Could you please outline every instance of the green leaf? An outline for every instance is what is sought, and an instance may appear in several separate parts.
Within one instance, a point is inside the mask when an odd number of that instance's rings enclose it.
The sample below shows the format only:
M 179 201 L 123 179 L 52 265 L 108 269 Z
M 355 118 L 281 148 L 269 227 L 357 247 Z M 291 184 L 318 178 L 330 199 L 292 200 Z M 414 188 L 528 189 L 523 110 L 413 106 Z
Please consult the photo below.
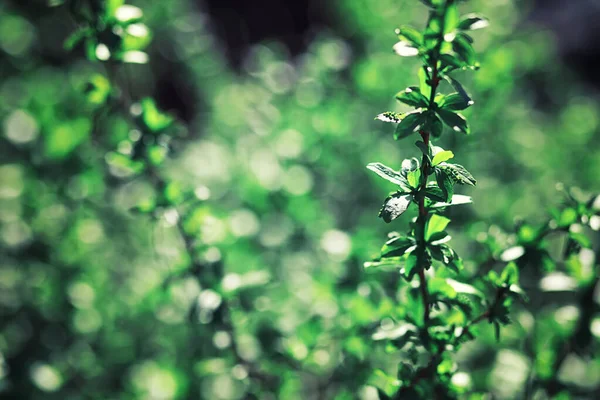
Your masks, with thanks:
M 433 258 L 444 263 L 448 268 L 452 269 L 455 273 L 459 273 L 461 268 L 462 268 L 462 264 L 458 255 L 452 248 L 445 244 L 436 245 L 431 243 L 428 248 Z
M 168 153 L 168 149 L 166 147 L 158 145 L 154 145 L 147 148 L 147 158 L 150 164 L 157 166 L 161 164 L 165 160 Z
M 418 260 L 417 256 L 413 253 L 411 253 L 406 260 L 406 261 L 403 268 L 403 273 L 409 281 L 412 280 L 412 279 L 418 270 Z
M 425 235 L 425 240 L 428 241 L 432 236 L 435 233 L 444 231 L 447 226 L 450 222 L 450 219 L 437 214 L 433 214 L 427 222 L 426 226 Z
M 442 54 L 440 57 L 441 66 L 440 70 L 445 73 L 447 73 L 454 70 L 459 69 L 465 66 L 465 63 L 452 54 Z
M 444 123 L 448 126 L 453 130 L 457 132 L 461 132 L 467 134 L 471 133 L 467 122 L 463 116 L 454 112 L 443 109 L 438 109 L 437 113 Z
M 443 202 L 435 203 L 432 204 L 427 207 L 433 209 L 466 204 L 471 204 L 473 199 L 469 196 L 454 194 L 450 203 Z
M 430 294 L 435 297 L 439 297 L 443 298 L 452 299 L 456 297 L 456 292 L 453 288 L 447 281 L 445 278 L 437 277 L 428 280 L 428 286 Z
M 456 3 L 452 3 L 448 2 L 447 4 L 446 11 L 444 17 L 444 39 L 447 41 L 452 41 L 448 39 L 448 34 L 452 32 L 457 28 L 459 21 L 460 16 L 457 8 Z
M 440 231 L 442 232 L 437 232 L 435 233 L 430 237 L 428 242 L 436 246 L 447 242 L 451 240 L 451 236 L 445 231 Z
M 441 170 L 447 174 L 451 178 L 453 182 L 460 184 L 475 186 L 477 182 L 475 179 L 462 165 L 443 162 L 438 165 L 437 169 Z
M 590 238 L 584 234 L 579 232 L 569 232 L 569 239 L 575 241 L 580 246 L 584 248 L 592 248 L 592 242 Z
M 468 38 L 465 34 L 460 33 L 457 34 L 452 43 L 452 47 L 454 51 L 460 59 L 470 66 L 476 66 L 476 54 Z
M 407 179 L 409 184 L 413 189 L 417 189 L 419 187 L 421 175 L 421 171 L 418 169 L 411 171 L 407 174 Z
M 486 28 L 489 24 L 489 20 L 479 15 L 471 13 L 473 14 L 468 14 L 462 17 L 461 21 L 459 23 L 457 28 L 460 30 L 474 30 Z
M 396 29 L 395 32 L 399 40 L 403 40 L 408 42 L 415 47 L 420 47 L 423 43 L 423 38 L 422 33 L 413 27 L 404 25 Z
M 408 136 L 417 130 L 423 122 L 423 113 L 420 111 L 415 111 L 408 114 L 401 121 L 396 128 L 394 135 L 394 138 L 397 140 L 404 138 Z
M 399 55 L 404 57 L 408 57 L 415 56 L 419 54 L 419 49 L 413 46 L 407 41 L 402 40 L 398 42 L 397 42 L 393 47 L 394 52 Z
M 470 99 L 465 97 L 459 93 L 453 93 L 444 97 L 441 103 L 437 105 L 444 110 L 457 111 L 463 110 L 469 107 L 475 103 Z
M 479 297 L 480 299 L 484 299 L 485 295 L 481 291 L 475 287 L 471 285 L 467 284 L 448 278 L 447 277 L 446 281 L 456 292 Z
M 578 218 L 578 214 L 576 210 L 572 208 L 566 208 L 564 209 L 563 209 L 557 222 L 559 227 L 567 227 L 576 222 L 577 222 Z
M 172 205 L 176 205 L 182 203 L 185 199 L 185 194 L 181 184 L 177 182 L 171 182 L 167 184 L 164 190 L 164 196 L 168 203 Z
M 110 83 L 107 78 L 102 75 L 98 74 L 93 74 L 90 78 L 84 89 L 84 93 L 85 93 L 89 102 L 97 105 L 104 104 L 111 92 L 111 87 Z
M 419 68 L 418 72 L 420 92 L 428 99 L 431 95 L 431 86 L 429 82 L 430 81 L 430 77 L 428 72 L 427 67 L 423 66 L 424 67 Z
M 385 372 L 381 370 L 377 369 L 371 376 L 368 381 L 369 384 L 377 388 L 378 394 L 382 400 L 391 399 L 393 395 L 398 389 L 401 385 L 401 381 L 395 378 L 390 376 Z
M 432 156 L 434 156 L 440 152 L 444 151 L 444 149 L 442 147 L 434 145 L 431 145 L 431 148 Z
M 71 119 L 59 124 L 54 125 L 45 135 L 43 146 L 44 155 L 50 159 L 57 160 L 61 160 L 65 159 L 69 156 L 81 145 L 87 141 L 91 131 L 91 123 L 89 119 L 83 118 Z
M 445 202 L 451 202 L 454 191 L 454 187 L 453 182 L 446 172 L 436 167 L 435 171 L 436 177 L 436 181 L 439 187 L 442 191 L 445 197 Z
M 391 182 L 404 188 L 410 188 L 406 179 L 401 173 L 396 171 L 389 167 L 388 167 L 381 163 L 369 163 L 366 168 L 374 172 L 379 176 Z
M 94 37 L 87 37 L 85 40 L 84 45 L 85 53 L 88 60 L 95 61 L 99 60 L 97 57 L 96 48 L 97 50 L 98 43 L 97 39 Z
M 414 86 L 412 86 L 405 89 L 404 91 L 400 92 L 396 95 L 396 99 L 399 101 L 414 107 L 428 107 L 428 99 L 422 95 L 419 88 Z
M 401 322 L 393 325 L 394 326 L 384 328 L 380 326 L 372 335 L 372 339 L 376 341 L 383 340 L 395 340 L 404 337 L 408 335 L 410 336 L 418 331 L 415 325 L 405 322 Z
M 514 284 L 518 286 L 519 280 L 519 270 L 517 266 L 514 262 L 511 262 L 506 265 L 500 276 L 500 281 L 510 286 Z
M 380 114 L 375 117 L 376 120 L 379 120 L 384 122 L 399 123 L 405 115 L 395 112 L 388 111 Z
M 400 257 L 404 255 L 410 249 L 415 246 L 415 242 L 414 238 L 406 236 L 402 236 L 400 237 L 396 237 L 392 239 L 385 243 L 381 250 L 381 258 L 396 257 Z
M 425 122 L 421 128 L 423 130 L 430 133 L 434 137 L 440 137 L 443 131 L 443 124 L 442 122 L 435 112 L 429 110 L 425 112 Z
M 454 157 L 454 153 L 453 152 L 449 150 L 445 150 L 445 151 L 438 152 L 433 158 L 431 164 L 432 166 L 436 166 L 441 163 L 446 161 Z
M 436 185 L 434 186 L 428 186 L 425 191 L 425 196 L 431 200 L 435 202 L 444 202 L 446 198 L 444 192 Z
M 409 194 L 402 194 L 396 193 L 386 199 L 382 208 L 379 213 L 379 217 L 383 219 L 387 223 L 389 223 L 405 212 L 412 201 L 413 196 Z
M 523 223 L 518 227 L 517 232 L 518 242 L 522 244 L 530 244 L 538 240 L 540 237 L 542 229 L 541 228 L 537 228 L 531 225 Z
M 161 132 L 167 128 L 173 123 L 174 118 L 161 112 L 156 106 L 153 99 L 149 98 L 144 98 L 141 103 L 142 109 L 142 119 L 147 128 L 151 131 L 155 133 Z
M 443 76 L 458 93 L 460 95 L 468 102 L 472 100 L 460 82 L 452 77 L 448 75 Z

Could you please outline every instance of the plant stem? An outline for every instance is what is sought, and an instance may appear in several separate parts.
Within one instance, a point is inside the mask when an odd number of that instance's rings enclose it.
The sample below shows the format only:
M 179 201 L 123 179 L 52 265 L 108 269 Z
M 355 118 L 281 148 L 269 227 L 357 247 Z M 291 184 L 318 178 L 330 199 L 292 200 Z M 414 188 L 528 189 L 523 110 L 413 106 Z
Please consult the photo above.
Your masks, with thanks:
M 420 288 L 424 305 L 424 322 L 427 326 L 430 316 L 430 308 L 427 281 L 424 271 L 425 266 L 424 264 L 426 248 L 425 231 L 425 227 L 427 220 L 428 212 L 425 206 L 425 192 L 427 185 L 429 170 L 429 158 L 424 154 L 422 158 L 421 167 L 421 180 L 418 192 L 418 199 L 419 217 L 417 222 L 420 226 L 420 237 L 417 239 L 421 247 L 421 259 L 423 262 L 419 271 Z M 430 109 L 433 108 L 434 100 L 438 84 L 438 75 L 437 60 L 435 60 L 431 82 Z M 420 131 L 421 136 L 426 147 L 429 148 L 430 140 L 430 133 L 425 131 Z
M 428 181 L 430 162 L 429 158 L 424 154 L 422 158 L 421 167 L 421 180 L 417 195 L 418 199 L 419 216 L 417 222 L 419 225 L 420 238 L 417 238 L 420 248 L 421 262 L 420 269 L 418 273 L 423 304 L 424 304 L 424 322 L 427 327 L 430 317 L 430 311 L 429 296 L 426 277 L 424 271 L 427 265 L 425 265 L 426 255 L 426 251 L 425 228 L 428 216 L 428 212 L 425 206 L 425 193 Z M 440 50 L 444 39 L 443 35 L 438 38 L 438 42 L 433 52 L 431 61 L 432 67 L 432 73 L 430 81 L 431 91 L 429 101 L 428 111 L 435 109 L 435 98 L 439 82 L 439 72 L 438 67 Z M 426 148 L 429 148 L 430 142 L 430 133 L 421 129 L 420 134 L 424 143 Z M 449 0 L 442 13 L 445 14 L 447 5 L 453 2 Z M 444 28 L 442 23 L 441 32 L 443 33 Z
M 423 154 L 421 166 L 421 185 L 419 189 L 419 213 L 418 224 L 420 224 L 420 236 L 418 239 L 421 249 L 420 251 L 422 264 L 420 267 L 418 274 L 420 282 L 420 287 L 422 298 L 424 305 L 424 322 L 427 327 L 430 315 L 429 297 L 426 277 L 424 271 L 425 267 L 424 263 L 426 251 L 425 230 L 425 226 L 427 221 L 428 213 L 424 203 L 425 196 L 424 195 L 428 178 L 428 159 L 426 155 Z M 429 133 L 422 131 L 421 135 L 426 146 L 429 147 Z

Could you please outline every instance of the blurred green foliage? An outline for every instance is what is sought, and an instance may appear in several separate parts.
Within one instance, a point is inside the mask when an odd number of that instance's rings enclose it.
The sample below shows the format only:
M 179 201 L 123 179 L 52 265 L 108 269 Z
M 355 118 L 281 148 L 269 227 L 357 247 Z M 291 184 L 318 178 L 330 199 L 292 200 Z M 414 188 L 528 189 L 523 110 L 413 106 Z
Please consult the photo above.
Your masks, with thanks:
M 280 42 L 257 43 L 245 57 L 240 73 L 230 68 L 209 17 L 186 0 L 131 2 L 134 19 L 115 17 L 122 2 L 109 0 L 102 27 L 96 25 L 99 9 L 79 17 L 71 2 L 32 0 L 29 5 L 14 1 L 0 3 L 0 397 L 43 399 L 240 399 L 377 399 L 377 390 L 392 386 L 401 351 L 391 348 L 385 337 L 397 327 L 390 316 L 412 306 L 397 270 L 363 269 L 362 263 L 378 255 L 388 227 L 377 221 L 375 209 L 390 188 L 363 167 L 374 160 L 391 166 L 412 155 L 412 146 L 390 145 L 385 127 L 370 118 L 384 109 L 406 112 L 393 98 L 393 90 L 412 84 L 419 62 L 400 62 L 392 50 L 394 28 L 405 23 L 419 26 L 426 17 L 425 7 L 414 1 L 335 0 L 331 6 L 340 27 L 315 34 L 302 55 L 292 58 Z M 474 33 L 482 70 L 461 76 L 478 107 L 465 111 L 474 134 L 456 141 L 448 134 L 439 144 L 460 154 L 462 164 L 477 172 L 478 190 L 468 191 L 475 204 L 451 210 L 453 241 L 470 275 L 500 269 L 511 260 L 519 267 L 522 285 L 531 300 L 517 309 L 497 344 L 492 326 L 481 325 L 480 340 L 466 345 L 444 366 L 461 368 L 451 381 L 464 398 L 533 398 L 594 399 L 600 385 L 597 236 L 600 203 L 589 194 L 598 190 L 598 105 L 588 89 L 557 61 L 550 33 L 525 24 L 519 2 L 472 0 L 467 7 L 490 17 L 490 28 Z M 191 120 L 182 122 L 151 99 L 158 78 L 173 63 L 181 69 L 196 100 Z M 75 32 L 83 32 L 82 41 L 69 52 L 62 43 Z M 107 34 L 100 39 L 86 31 L 89 27 Z M 393 228 L 406 232 L 408 217 Z

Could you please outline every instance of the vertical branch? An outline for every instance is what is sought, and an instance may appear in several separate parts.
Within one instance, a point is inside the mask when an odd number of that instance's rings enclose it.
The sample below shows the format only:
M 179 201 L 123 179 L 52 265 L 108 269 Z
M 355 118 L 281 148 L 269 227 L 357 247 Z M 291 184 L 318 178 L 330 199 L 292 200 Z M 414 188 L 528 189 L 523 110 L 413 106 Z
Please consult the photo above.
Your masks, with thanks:
M 430 317 L 430 306 L 427 282 L 424 270 L 426 257 L 425 258 L 426 250 L 425 229 L 428 216 L 428 212 L 425 206 L 425 193 L 427 185 L 429 172 L 429 165 L 430 161 L 424 153 L 422 158 L 421 167 L 421 180 L 418 192 L 418 201 L 419 215 L 418 220 L 420 236 L 417 240 L 420 245 L 421 264 L 418 274 L 420 283 L 420 287 L 424 309 L 424 322 L 427 327 Z M 434 109 L 435 97 L 439 83 L 438 68 L 438 64 L 439 52 L 443 38 L 439 38 L 439 41 L 434 52 L 432 75 L 430 82 L 431 90 L 428 109 Z M 420 134 L 424 143 L 426 148 L 429 148 L 430 142 L 430 133 L 421 129 Z
M 428 215 L 427 209 L 425 207 L 425 198 L 424 194 L 427 185 L 429 161 L 426 155 L 423 154 L 421 166 L 421 185 L 419 189 L 419 204 L 418 202 L 419 211 L 418 224 L 420 224 L 420 237 L 418 238 L 421 248 L 421 259 L 423 264 L 424 264 L 426 247 L 425 240 L 425 228 Z M 429 321 L 430 312 L 429 293 L 428 294 L 427 280 L 424 271 L 425 266 L 422 264 L 418 274 L 420 282 L 420 287 L 424 309 L 424 323 L 427 325 Z M 421 131 L 420 133 L 426 146 L 429 147 L 429 132 Z M 434 92 L 432 87 L 432 97 Z

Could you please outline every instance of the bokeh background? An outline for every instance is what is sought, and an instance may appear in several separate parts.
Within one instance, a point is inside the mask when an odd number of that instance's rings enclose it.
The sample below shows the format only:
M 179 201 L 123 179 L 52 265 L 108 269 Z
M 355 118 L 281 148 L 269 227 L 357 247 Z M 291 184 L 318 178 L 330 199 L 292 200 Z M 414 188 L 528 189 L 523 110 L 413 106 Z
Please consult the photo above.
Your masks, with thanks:
M 220 294 L 204 288 L 202 279 L 191 273 L 189 255 L 177 229 L 177 211 L 160 206 L 150 215 L 131 212 L 136 205 L 156 203 L 158 195 L 150 179 L 119 167 L 115 153 L 127 153 L 126 139 L 133 128 L 120 116 L 107 117 L 97 130 L 93 118 L 96 106 L 85 99 L 82 89 L 91 75 L 107 73 L 104 66 L 62 46 L 76 26 L 61 2 L 4 0 L 0 5 L 0 397 L 20 399 L 246 399 L 254 380 L 246 364 L 257 364 L 277 377 L 277 383 L 253 395 L 261 399 L 377 399 L 375 391 L 366 384 L 373 366 L 393 365 L 394 360 L 362 334 L 364 328 L 383 319 L 395 302 L 383 295 L 382 282 L 393 280 L 387 272 L 365 271 L 362 264 L 376 255 L 389 230 L 405 230 L 407 217 L 389 227 L 376 217 L 381 202 L 392 188 L 364 167 L 375 160 L 394 167 L 415 153 L 411 141 L 393 142 L 390 127 L 372 119 L 383 110 L 402 110 L 393 97 L 396 92 L 415 83 L 418 60 L 400 58 L 391 52 L 396 27 L 405 23 L 424 26 L 427 8 L 413 0 L 251 1 L 136 0 L 152 33 L 149 64 L 125 66 L 118 75 L 133 101 L 154 96 L 158 107 L 177 117 L 182 132 L 162 171 L 176 187 L 192 188 L 201 203 L 186 210 L 187 229 L 195 235 L 197 256 L 223 269 Z M 491 27 L 474 33 L 482 69 L 459 76 L 476 102 L 467 112 L 473 135 L 444 135 L 439 144 L 454 151 L 457 161 L 474 173 L 479 185 L 461 192 L 472 196 L 475 204 L 450 210 L 455 246 L 472 270 L 488 236 L 510 243 L 509 232 L 518 220 L 539 222 L 564 200 L 560 184 L 585 194 L 600 190 L 599 85 L 600 4 L 594 0 L 564 1 L 471 0 L 460 7 L 489 16 Z M 464 348 L 457 360 L 469 373 L 461 376 L 465 389 L 485 392 L 498 399 L 551 398 L 547 391 L 527 389 L 532 376 L 548 374 L 557 345 L 582 314 L 575 277 L 571 285 L 544 292 L 536 271 L 524 282 L 532 301 L 518 310 L 499 345 L 485 327 L 482 340 Z M 573 387 L 574 398 L 591 398 L 600 383 L 600 360 L 588 351 L 570 355 L 556 379 Z M 211 327 L 212 313 L 225 298 L 230 303 L 235 332 Z M 600 337 L 597 294 L 585 306 L 594 316 L 589 330 L 594 350 Z M 592 255 L 583 261 L 595 266 Z

